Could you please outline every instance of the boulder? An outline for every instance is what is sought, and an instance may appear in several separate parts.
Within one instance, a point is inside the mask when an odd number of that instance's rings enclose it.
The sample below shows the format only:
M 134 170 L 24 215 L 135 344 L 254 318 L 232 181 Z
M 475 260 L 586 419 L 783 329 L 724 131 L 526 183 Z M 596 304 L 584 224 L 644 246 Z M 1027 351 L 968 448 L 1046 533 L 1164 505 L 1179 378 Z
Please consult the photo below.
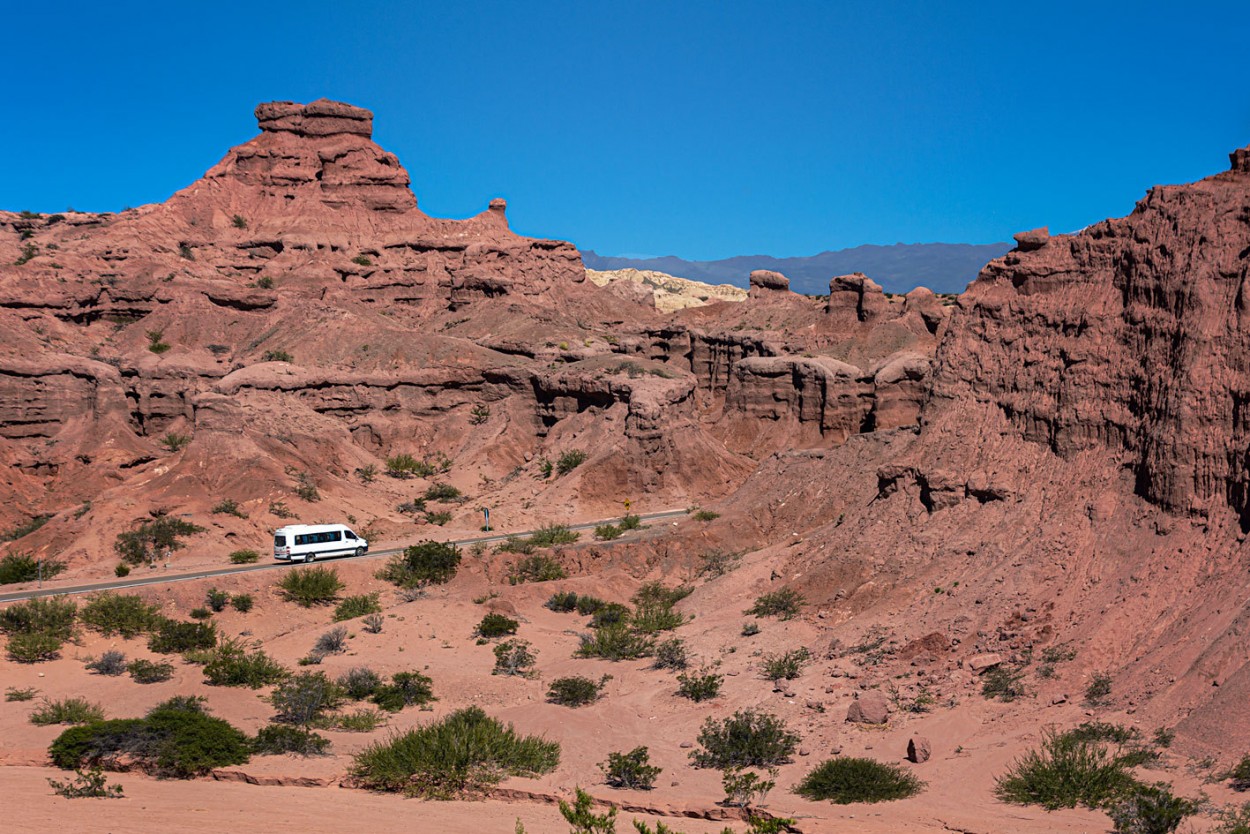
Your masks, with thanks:
M 888 722 L 889 716 L 889 703 L 885 695 L 877 691 L 866 691 L 861 693 L 848 709 L 846 721 L 854 723 L 873 724 L 884 724 Z
M 1018 233 L 1013 236 L 1018 246 L 1019 251 L 1025 252 L 1038 250 L 1047 244 L 1049 237 L 1048 227 L 1040 227 L 1040 228 Z
M 931 745 L 927 738 L 917 736 L 909 739 L 907 747 L 907 759 L 914 763 L 923 763 L 929 760 L 931 756 Z
M 971 671 L 977 674 L 980 674 L 1003 663 L 1004 659 L 999 653 L 983 653 L 968 658 L 965 662 L 966 667 Z
M 765 292 L 789 292 L 790 284 L 789 279 L 780 273 L 767 270 L 755 270 L 749 275 L 750 297 L 754 298 Z

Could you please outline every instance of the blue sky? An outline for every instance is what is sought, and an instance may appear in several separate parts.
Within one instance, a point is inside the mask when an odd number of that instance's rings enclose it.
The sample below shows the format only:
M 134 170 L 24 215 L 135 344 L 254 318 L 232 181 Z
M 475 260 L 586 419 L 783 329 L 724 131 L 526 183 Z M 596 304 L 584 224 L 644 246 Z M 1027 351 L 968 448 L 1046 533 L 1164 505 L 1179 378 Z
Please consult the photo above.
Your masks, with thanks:
M 563 239 L 603 254 L 674 254 L 699 260 L 742 254 L 803 255 L 865 243 L 998 241 L 1037 225 L 1065 232 L 1130 210 L 1150 185 L 1188 181 L 1225 169 L 1229 150 L 1250 144 L 1249 3 L 997 3 L 611 2 L 528 3 L 224 2 L 11 4 L 5 11 L 7 81 L 0 91 L 0 208 L 109 210 L 166 199 L 256 132 L 252 109 L 260 100 L 337 98 L 375 110 L 375 140 L 401 157 L 422 209 L 437 216 L 464 217 L 481 211 L 491 197 L 505 196 L 515 231 Z

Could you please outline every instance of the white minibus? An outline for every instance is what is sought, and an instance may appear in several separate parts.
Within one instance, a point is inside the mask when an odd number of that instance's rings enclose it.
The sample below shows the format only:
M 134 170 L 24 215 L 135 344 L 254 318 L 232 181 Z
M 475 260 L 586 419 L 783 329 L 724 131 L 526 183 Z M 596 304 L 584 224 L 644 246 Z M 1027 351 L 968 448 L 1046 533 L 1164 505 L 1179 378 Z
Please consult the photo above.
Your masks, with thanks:
M 287 525 L 274 532 L 274 556 L 276 560 L 311 562 L 317 558 L 335 556 L 364 555 L 368 549 L 368 542 L 343 524 L 324 524 L 320 525 Z

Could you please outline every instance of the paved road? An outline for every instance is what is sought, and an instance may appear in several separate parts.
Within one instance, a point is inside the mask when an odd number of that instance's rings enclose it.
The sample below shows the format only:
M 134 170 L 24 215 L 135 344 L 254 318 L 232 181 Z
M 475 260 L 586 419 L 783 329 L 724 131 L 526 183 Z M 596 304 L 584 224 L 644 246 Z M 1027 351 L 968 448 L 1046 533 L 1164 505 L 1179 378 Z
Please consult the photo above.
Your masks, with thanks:
M 175 574 L 161 573 L 82 585 L 54 588 L 32 589 L 0 594 L 0 603 L 19 601 L 37 597 L 57 595 L 71 595 L 184 581 L 249 572 L 289 568 L 300 563 L 276 562 L 269 563 L 218 568 Z M 506 532 L 459 540 L 453 542 L 460 546 L 504 541 L 508 536 L 527 536 L 535 531 Z M 653 521 L 686 516 L 687 511 L 683 509 L 641 514 L 642 521 Z M 579 531 L 592 529 L 600 525 L 618 521 L 620 517 L 571 525 L 569 529 Z M 402 552 L 403 547 L 372 551 L 361 559 L 373 559 L 392 555 Z M 320 559 L 318 564 L 330 560 Z

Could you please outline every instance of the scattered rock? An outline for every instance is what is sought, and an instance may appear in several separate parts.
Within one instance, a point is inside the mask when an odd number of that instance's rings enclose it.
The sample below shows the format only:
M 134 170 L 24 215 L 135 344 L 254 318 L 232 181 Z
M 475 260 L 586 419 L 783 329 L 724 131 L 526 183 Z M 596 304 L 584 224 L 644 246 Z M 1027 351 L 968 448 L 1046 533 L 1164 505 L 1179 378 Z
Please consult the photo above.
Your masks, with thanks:
M 847 722 L 870 724 L 884 724 L 888 722 L 889 716 L 889 703 L 884 694 L 875 690 L 871 690 L 860 693 L 857 699 L 850 705 L 846 718 Z
M 931 745 L 927 738 L 917 736 L 909 739 L 907 747 L 907 759 L 914 763 L 923 763 L 929 760 L 931 753 Z
M 965 664 L 970 671 L 979 674 L 1003 663 L 1004 659 L 1001 654 L 995 653 L 985 653 L 972 656 L 965 661 Z

